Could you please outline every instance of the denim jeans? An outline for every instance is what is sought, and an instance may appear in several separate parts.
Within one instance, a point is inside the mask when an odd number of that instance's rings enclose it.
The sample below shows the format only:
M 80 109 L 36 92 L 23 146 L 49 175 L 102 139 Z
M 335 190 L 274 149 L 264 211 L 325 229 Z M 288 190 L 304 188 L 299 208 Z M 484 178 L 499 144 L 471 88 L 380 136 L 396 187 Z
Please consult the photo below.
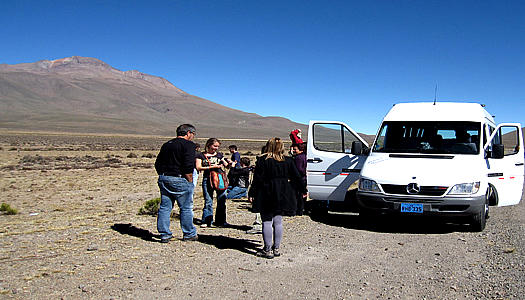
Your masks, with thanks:
M 160 189 L 161 197 L 157 221 L 157 229 L 162 239 L 171 238 L 173 233 L 170 230 L 170 216 L 175 200 L 180 210 L 180 223 L 184 238 L 188 238 L 196 236 L 197 232 L 195 227 L 193 224 L 193 193 L 194 187 L 193 183 L 188 182 L 185 178 L 179 177 L 159 175 L 158 184 Z
M 235 187 L 229 187 L 228 190 L 227 199 L 237 199 L 248 196 L 247 195 L 247 188 Z
M 216 224 L 222 225 L 222 224 L 226 223 L 226 200 L 227 190 L 221 191 L 217 191 L 212 188 L 208 178 L 205 176 L 203 176 L 202 187 L 203 195 L 205 202 L 203 210 L 202 218 L 202 222 L 211 225 L 213 221 L 213 196 L 215 192 L 217 195 L 217 203 L 215 219 Z

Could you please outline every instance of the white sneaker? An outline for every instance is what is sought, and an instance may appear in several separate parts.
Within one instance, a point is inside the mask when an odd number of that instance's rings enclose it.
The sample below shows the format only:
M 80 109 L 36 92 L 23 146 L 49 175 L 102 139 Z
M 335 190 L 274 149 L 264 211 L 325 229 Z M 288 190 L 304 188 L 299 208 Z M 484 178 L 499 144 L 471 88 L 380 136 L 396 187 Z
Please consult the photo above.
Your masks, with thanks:
M 254 227 L 251 229 L 246 231 L 247 234 L 262 234 L 262 229 Z

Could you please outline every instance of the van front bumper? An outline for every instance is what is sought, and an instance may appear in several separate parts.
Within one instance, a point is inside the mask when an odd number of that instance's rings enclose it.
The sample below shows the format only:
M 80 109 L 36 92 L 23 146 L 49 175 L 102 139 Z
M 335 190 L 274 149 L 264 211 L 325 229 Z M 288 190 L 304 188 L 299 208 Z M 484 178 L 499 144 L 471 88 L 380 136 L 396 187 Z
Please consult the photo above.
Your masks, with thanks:
M 410 197 L 398 195 L 389 195 L 377 193 L 373 193 L 358 191 L 357 196 L 358 204 L 362 207 L 369 210 L 376 210 L 386 212 L 397 212 L 401 213 L 401 207 L 402 203 L 417 204 L 423 204 L 423 213 L 407 213 L 410 214 L 429 214 L 445 216 L 469 216 L 474 215 L 484 210 L 485 200 L 485 195 L 473 197 L 453 197 L 449 196 L 441 197 Z

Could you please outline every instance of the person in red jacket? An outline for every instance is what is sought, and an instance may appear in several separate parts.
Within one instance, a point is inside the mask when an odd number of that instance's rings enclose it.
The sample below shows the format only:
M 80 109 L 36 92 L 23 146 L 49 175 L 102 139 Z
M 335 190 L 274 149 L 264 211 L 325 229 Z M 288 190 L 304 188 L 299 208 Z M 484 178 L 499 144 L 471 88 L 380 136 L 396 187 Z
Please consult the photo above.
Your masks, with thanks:
M 292 144 L 293 159 L 297 169 L 302 179 L 305 186 L 307 185 L 307 181 L 306 172 L 307 164 L 306 147 L 304 143 L 299 144 Z M 295 185 L 292 185 L 296 194 L 297 200 L 297 208 L 296 215 L 301 216 L 303 215 L 306 201 L 305 195 L 301 192 L 299 187 Z

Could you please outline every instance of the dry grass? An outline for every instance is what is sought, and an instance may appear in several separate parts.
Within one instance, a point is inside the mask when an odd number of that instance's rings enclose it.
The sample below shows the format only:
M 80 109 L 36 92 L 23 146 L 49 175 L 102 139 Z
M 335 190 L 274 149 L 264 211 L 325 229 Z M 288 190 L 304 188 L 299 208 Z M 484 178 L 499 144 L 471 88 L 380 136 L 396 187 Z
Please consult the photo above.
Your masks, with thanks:
M 58 134 L 36 134 L 0 133 L 0 203 L 6 203 L 19 210 L 17 215 L 0 214 L 0 289 L 0 293 L 26 299 L 57 298 L 66 295 L 76 298 L 93 295 L 96 291 L 90 287 L 89 282 L 103 279 L 115 282 L 128 277 L 123 270 L 141 269 L 141 264 L 156 265 L 158 252 L 162 250 L 159 243 L 150 243 L 157 234 L 155 217 L 138 214 L 139 209 L 148 201 L 158 197 L 157 175 L 153 167 L 156 153 L 164 141 L 170 138 L 111 136 L 70 136 Z M 244 201 L 229 201 L 228 217 L 240 224 L 251 224 L 253 220 Z M 265 142 L 224 140 L 220 151 L 229 156 L 227 145 L 236 144 L 243 156 L 249 153 L 251 160 Z M 195 217 L 200 218 L 204 201 L 199 183 L 195 192 L 194 205 Z M 193 259 L 190 255 L 197 252 L 173 249 L 174 256 L 185 261 Z M 116 285 L 104 281 L 96 292 L 109 294 Z M 181 234 L 174 219 L 172 229 L 176 235 Z M 233 237 L 238 236 L 238 232 L 229 233 L 225 230 L 226 235 Z M 166 272 L 163 276 L 178 276 Z M 203 145 L 205 140 L 197 140 Z M 131 152 L 137 154 L 128 157 Z M 144 247 L 145 241 L 150 247 Z

